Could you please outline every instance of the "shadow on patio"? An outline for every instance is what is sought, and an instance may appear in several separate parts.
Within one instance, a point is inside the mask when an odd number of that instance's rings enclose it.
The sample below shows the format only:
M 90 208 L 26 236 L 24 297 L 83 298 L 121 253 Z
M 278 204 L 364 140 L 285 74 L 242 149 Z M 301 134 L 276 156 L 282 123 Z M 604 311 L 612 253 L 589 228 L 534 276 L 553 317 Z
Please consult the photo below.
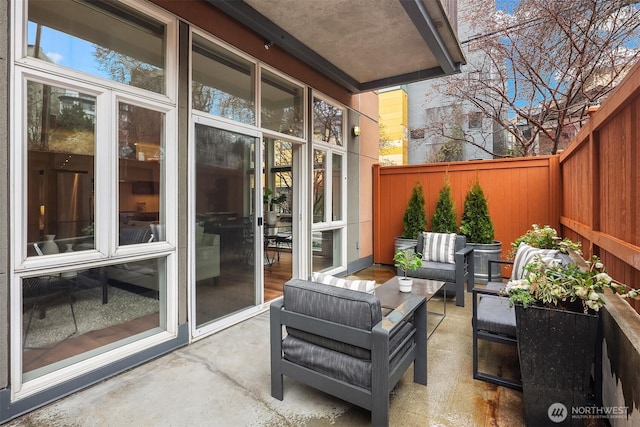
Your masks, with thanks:
M 7 424 L 9 426 L 62 425 L 87 426 L 91 425 L 110 426 L 134 425 L 139 426 L 281 426 L 370 425 L 370 413 L 285 377 L 283 402 L 270 396 L 269 332 L 269 313 L 265 312 L 216 334 L 37 410 Z M 448 300 L 446 317 L 428 341 L 428 383 L 426 387 L 413 383 L 412 368 L 407 372 L 392 394 L 390 405 L 390 426 L 515 426 L 524 425 L 522 393 L 472 379 L 472 350 L 470 293 L 464 307 L 456 307 L 452 298 Z M 358 277 L 376 280 L 380 284 L 393 275 L 393 268 L 386 266 L 374 266 L 358 273 Z M 502 372 L 517 367 L 517 355 L 514 349 L 506 348 L 499 353 Z M 442 302 L 434 299 L 428 309 L 438 311 Z M 490 353 L 495 365 L 495 352 L 486 353 L 481 350 L 481 358 Z

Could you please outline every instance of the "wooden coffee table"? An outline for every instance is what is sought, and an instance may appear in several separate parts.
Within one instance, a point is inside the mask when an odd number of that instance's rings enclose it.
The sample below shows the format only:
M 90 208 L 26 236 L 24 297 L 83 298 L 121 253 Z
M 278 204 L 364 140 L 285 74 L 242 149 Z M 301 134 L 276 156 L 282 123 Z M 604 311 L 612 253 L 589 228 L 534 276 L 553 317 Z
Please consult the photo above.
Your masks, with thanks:
M 427 313 L 440 317 L 437 322 L 427 334 L 427 339 L 431 336 L 446 316 L 446 289 L 444 288 L 445 282 L 425 279 L 413 278 L 413 282 L 412 291 L 407 293 L 399 291 L 399 287 L 398 276 L 395 276 L 383 284 L 375 288 L 375 294 L 380 301 L 382 307 L 393 310 L 412 296 L 425 296 L 427 305 Z M 437 292 L 442 289 L 444 293 L 443 308 L 443 312 L 433 312 L 428 310 L 428 303 Z

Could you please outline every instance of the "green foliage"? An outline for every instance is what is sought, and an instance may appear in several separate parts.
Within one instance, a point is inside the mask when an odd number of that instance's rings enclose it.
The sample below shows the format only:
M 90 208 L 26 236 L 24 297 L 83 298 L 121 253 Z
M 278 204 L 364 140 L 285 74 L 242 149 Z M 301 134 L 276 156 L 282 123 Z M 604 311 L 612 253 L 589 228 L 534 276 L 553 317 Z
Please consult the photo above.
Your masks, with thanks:
M 418 235 L 426 230 L 427 222 L 425 208 L 425 200 L 422 186 L 418 181 L 413 189 L 412 194 L 408 202 L 403 218 L 403 222 L 404 226 L 402 236 L 403 238 L 412 239 L 417 239 Z
M 536 248 L 545 249 L 551 249 L 558 250 L 563 253 L 568 253 L 569 248 L 581 255 L 580 246 L 581 246 L 580 242 L 574 242 L 567 238 L 561 239 L 558 235 L 557 231 L 548 225 L 541 228 L 538 224 L 533 224 L 532 229 L 528 230 L 525 234 L 515 239 L 511 245 L 512 247 L 509 256 L 512 260 L 514 258 L 520 243 L 524 243 Z
M 263 203 L 268 206 L 268 211 L 273 211 L 275 206 L 283 205 L 286 201 L 286 194 L 282 193 L 277 196 L 274 196 L 274 191 L 268 188 L 264 188 Z
M 410 270 L 415 270 L 422 266 L 422 255 L 416 252 L 411 248 L 407 249 L 401 249 L 397 251 L 394 255 L 395 267 L 400 268 L 404 273 L 404 278 L 407 278 L 407 272 Z
M 86 116 L 81 106 L 75 104 L 71 106 L 63 108 L 63 109 L 57 118 L 57 128 L 74 131 L 94 131 L 94 124 L 92 119 Z
M 508 296 L 511 304 L 521 304 L 526 308 L 530 305 L 545 306 L 551 308 L 562 308 L 571 310 L 571 303 L 579 301 L 585 314 L 590 310 L 597 311 L 606 304 L 602 296 L 606 288 L 624 298 L 640 299 L 640 289 L 631 289 L 626 285 L 616 282 L 607 274 L 604 266 L 598 257 L 594 256 L 589 261 L 585 261 L 579 254 L 570 249 L 566 249 L 573 262 L 565 266 L 553 262 L 547 263 L 537 256 L 523 268 L 526 272 L 523 279 L 509 281 L 502 293 Z
M 495 234 L 493 224 L 489 214 L 487 200 L 477 178 L 466 195 L 460 229 L 460 233 L 466 236 L 468 243 L 489 244 L 493 243 Z
M 451 187 L 447 176 L 443 187 L 441 188 L 435 210 L 432 219 L 432 231 L 439 233 L 456 233 L 457 231 L 456 215 L 454 203 L 452 198 Z

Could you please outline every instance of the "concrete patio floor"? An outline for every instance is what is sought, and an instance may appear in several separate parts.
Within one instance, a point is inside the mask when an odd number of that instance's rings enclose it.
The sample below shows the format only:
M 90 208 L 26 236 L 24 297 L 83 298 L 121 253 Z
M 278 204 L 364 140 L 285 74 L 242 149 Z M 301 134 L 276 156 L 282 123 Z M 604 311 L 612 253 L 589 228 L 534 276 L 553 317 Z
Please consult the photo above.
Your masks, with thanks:
M 269 338 L 269 313 L 265 312 L 216 334 L 37 410 L 10 422 L 5 426 L 308 426 L 369 426 L 371 413 L 284 377 L 284 401 L 271 398 L 270 391 Z M 472 379 L 471 299 L 467 293 L 465 307 L 456 307 L 452 298 L 447 303 L 447 316 L 428 341 L 428 383 L 427 387 L 412 383 L 411 368 L 404 376 L 392 393 L 390 404 L 390 426 L 524 426 L 522 393 Z M 428 308 L 438 310 L 438 301 Z M 375 266 L 368 272 L 376 277 Z

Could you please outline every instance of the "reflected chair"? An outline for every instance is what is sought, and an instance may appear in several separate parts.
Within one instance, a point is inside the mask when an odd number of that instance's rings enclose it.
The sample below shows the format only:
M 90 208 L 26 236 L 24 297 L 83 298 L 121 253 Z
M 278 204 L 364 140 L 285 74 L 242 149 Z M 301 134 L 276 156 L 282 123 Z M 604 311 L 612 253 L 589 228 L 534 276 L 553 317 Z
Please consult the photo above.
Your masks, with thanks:
M 67 338 L 77 333 L 78 329 L 74 306 L 73 283 L 69 279 L 59 275 L 51 276 L 24 278 L 22 284 L 22 292 L 23 302 L 28 299 L 32 299 L 29 316 L 23 336 L 23 348 L 39 348 L 37 347 L 26 347 L 27 338 L 30 330 L 34 314 L 40 308 L 40 313 L 39 318 L 43 320 L 46 316 L 46 308 L 53 303 L 61 298 L 67 296 L 74 325 L 74 331 L 67 336 Z M 23 303 L 26 310 L 27 304 Z
M 27 324 L 23 336 L 23 346 L 26 345 L 27 336 L 29 332 L 35 311 L 39 308 L 40 312 L 39 319 L 45 319 L 47 306 L 63 296 L 68 296 L 70 308 L 74 324 L 74 331 L 69 336 L 73 335 L 78 332 L 77 320 L 75 315 L 73 290 L 78 273 L 74 271 L 40 277 L 24 278 L 22 285 L 22 292 L 23 300 L 28 299 L 33 300 Z M 44 256 L 44 253 L 37 242 L 32 245 L 38 256 Z

